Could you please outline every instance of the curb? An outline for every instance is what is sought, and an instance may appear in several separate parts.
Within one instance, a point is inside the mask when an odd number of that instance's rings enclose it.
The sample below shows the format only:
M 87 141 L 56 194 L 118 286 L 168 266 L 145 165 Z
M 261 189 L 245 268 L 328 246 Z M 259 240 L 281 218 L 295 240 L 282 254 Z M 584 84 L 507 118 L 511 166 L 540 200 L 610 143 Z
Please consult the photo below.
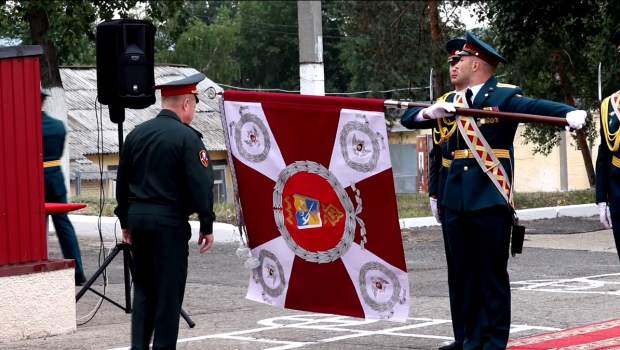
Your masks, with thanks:
M 550 207 L 517 210 L 517 214 L 520 220 L 528 220 L 549 219 L 561 217 L 588 217 L 600 214 L 596 204 L 592 203 L 590 204 Z M 439 226 L 439 224 L 434 217 L 420 217 L 418 218 L 405 218 L 399 220 L 401 229 L 406 228 L 418 227 Z
M 549 207 L 516 210 L 520 220 L 529 220 L 548 219 L 562 217 L 587 217 L 598 215 L 598 208 L 596 204 L 591 204 Z M 75 228 L 76 236 L 85 237 L 99 237 L 99 216 L 73 215 L 67 215 Z M 213 228 L 214 242 L 240 243 L 240 236 L 237 227 L 231 224 L 215 222 Z M 116 217 L 101 217 L 101 234 L 103 238 L 114 238 L 121 239 L 121 231 L 120 224 Z M 434 217 L 429 217 L 407 218 L 399 219 L 400 229 L 407 228 L 420 227 L 439 226 Z M 197 238 L 199 231 L 199 221 L 190 221 L 193 240 Z M 50 217 L 49 224 L 49 233 L 56 233 Z
M 68 215 L 69 219 L 74 227 L 77 236 L 82 237 L 99 237 L 99 216 L 75 215 Z M 215 222 L 213 225 L 214 242 L 240 242 L 240 237 L 236 226 L 230 224 Z M 101 216 L 101 234 L 103 238 L 116 238 L 120 241 L 122 237 L 120 223 L 116 217 L 105 217 Z M 192 236 L 191 240 L 197 239 L 199 233 L 200 223 L 197 221 L 190 221 Z M 49 233 L 55 233 L 55 229 L 50 216 L 48 225 Z

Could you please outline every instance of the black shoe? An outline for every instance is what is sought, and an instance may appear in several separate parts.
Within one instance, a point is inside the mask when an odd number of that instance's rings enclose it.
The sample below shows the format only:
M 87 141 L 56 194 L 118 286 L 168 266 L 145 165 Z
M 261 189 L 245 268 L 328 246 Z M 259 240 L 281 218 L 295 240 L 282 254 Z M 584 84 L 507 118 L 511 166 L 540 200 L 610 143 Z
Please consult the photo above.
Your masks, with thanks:
M 457 340 L 459 341 L 454 341 L 438 348 L 438 350 L 462 350 L 463 348 L 463 341 L 461 340 Z
M 85 275 L 82 273 L 76 273 L 75 276 L 75 285 L 78 286 L 83 286 L 86 282 L 87 281 Z

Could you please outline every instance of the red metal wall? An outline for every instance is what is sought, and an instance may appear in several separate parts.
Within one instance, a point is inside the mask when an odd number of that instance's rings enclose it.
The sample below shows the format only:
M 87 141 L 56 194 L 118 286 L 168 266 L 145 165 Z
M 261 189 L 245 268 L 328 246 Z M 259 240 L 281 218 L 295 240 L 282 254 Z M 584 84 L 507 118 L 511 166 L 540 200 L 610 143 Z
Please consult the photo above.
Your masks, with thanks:
M 41 51 L 39 46 L 31 46 L 29 50 L 10 48 L 0 48 L 0 265 L 47 259 L 46 229 L 45 225 L 42 141 L 39 56 L 35 53 Z

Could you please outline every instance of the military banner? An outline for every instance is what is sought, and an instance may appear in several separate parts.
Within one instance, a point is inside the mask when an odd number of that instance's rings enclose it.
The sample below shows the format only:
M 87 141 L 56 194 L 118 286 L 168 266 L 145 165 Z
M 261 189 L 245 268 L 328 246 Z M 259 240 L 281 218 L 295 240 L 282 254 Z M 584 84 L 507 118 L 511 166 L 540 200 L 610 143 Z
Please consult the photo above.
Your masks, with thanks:
M 406 322 L 409 310 L 409 285 L 399 224 L 384 112 L 383 100 L 252 92 L 224 91 L 220 107 L 238 205 L 241 226 L 247 231 L 248 246 L 261 265 L 251 271 L 246 298 L 258 302 L 291 309 L 356 317 Z

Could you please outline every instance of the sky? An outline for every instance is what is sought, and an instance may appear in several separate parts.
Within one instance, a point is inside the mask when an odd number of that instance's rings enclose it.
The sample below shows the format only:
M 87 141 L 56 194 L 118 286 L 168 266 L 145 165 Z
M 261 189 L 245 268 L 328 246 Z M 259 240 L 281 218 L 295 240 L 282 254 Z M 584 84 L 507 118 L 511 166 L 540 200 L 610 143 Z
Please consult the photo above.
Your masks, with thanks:
M 465 7 L 461 7 L 460 12 L 460 20 L 466 25 L 466 29 L 469 30 L 474 28 L 479 27 L 485 26 L 487 21 L 483 22 L 480 22 L 474 12 L 468 8 Z

